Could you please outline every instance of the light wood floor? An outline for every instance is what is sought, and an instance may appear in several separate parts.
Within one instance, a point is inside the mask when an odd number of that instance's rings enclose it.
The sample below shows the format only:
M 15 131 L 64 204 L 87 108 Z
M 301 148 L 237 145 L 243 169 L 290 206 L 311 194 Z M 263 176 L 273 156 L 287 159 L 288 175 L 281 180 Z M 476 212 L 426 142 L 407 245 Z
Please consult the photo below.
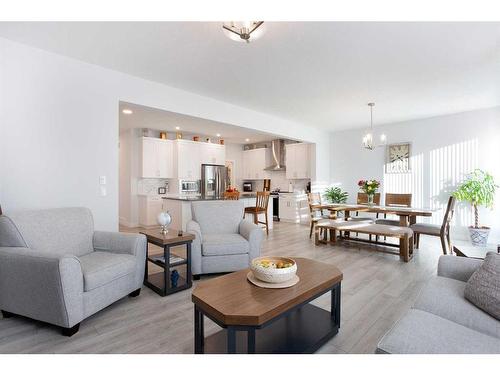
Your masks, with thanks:
M 276 223 L 263 245 L 263 254 L 283 255 L 307 257 L 334 264 L 343 271 L 341 328 L 338 334 L 320 349 L 318 353 L 373 353 L 380 338 L 409 308 L 423 285 L 436 272 L 437 262 L 440 253 L 439 238 L 424 238 L 414 258 L 408 263 L 403 263 L 398 256 L 372 251 L 370 245 L 347 244 L 341 242 L 335 247 L 323 245 L 316 247 L 308 237 L 308 226 L 283 223 Z M 70 338 L 62 336 L 57 328 L 46 324 L 19 317 L 0 319 L 0 353 L 193 353 L 193 309 L 190 290 L 162 298 L 144 286 L 138 298 L 125 298 L 82 322 L 80 332 Z M 329 310 L 329 295 L 314 301 L 317 305 Z M 206 336 L 221 328 L 206 319 Z

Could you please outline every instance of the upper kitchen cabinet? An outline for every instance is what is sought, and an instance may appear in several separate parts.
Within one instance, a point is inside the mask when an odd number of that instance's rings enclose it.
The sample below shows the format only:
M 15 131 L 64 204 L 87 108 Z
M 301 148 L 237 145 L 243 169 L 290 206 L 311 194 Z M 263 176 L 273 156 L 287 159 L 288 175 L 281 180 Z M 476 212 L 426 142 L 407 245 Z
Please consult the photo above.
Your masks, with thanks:
M 201 143 L 202 147 L 201 154 L 202 159 L 201 162 L 203 164 L 208 164 L 225 165 L 225 146 L 217 144 L 209 143 Z
M 286 149 L 285 157 L 286 163 L 286 179 L 306 179 L 311 178 L 311 170 L 310 166 L 311 162 L 311 145 L 304 143 L 295 143 L 285 145 Z
M 270 172 L 264 170 L 271 165 L 271 150 L 267 148 L 256 148 L 258 149 L 247 150 L 243 151 L 242 165 L 243 177 L 245 179 L 258 180 L 271 178 Z
M 141 137 L 141 150 L 140 154 L 141 158 L 141 176 L 144 178 L 170 178 L 174 177 L 173 162 L 173 146 L 172 142 L 173 141 L 147 137 Z
M 201 144 L 202 143 L 184 140 L 176 140 L 175 143 L 176 147 L 174 151 L 177 170 L 177 179 L 193 180 L 197 180 L 201 179 L 201 155 L 202 151 Z
M 212 164 L 225 165 L 225 146 L 217 144 L 208 143 L 185 140 L 174 140 L 175 146 L 174 157 L 176 169 L 176 176 L 178 179 L 193 180 L 197 180 L 201 179 L 201 164 Z

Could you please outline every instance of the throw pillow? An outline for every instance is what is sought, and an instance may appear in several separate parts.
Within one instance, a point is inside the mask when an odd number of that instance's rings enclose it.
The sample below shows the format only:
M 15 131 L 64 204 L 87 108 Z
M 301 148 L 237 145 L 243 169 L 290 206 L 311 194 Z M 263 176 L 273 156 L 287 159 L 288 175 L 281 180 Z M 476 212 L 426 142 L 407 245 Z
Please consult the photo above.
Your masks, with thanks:
M 500 254 L 492 252 L 488 252 L 482 265 L 472 275 L 468 281 L 465 288 L 465 298 L 475 305 L 479 308 L 496 318 L 500 320 Z

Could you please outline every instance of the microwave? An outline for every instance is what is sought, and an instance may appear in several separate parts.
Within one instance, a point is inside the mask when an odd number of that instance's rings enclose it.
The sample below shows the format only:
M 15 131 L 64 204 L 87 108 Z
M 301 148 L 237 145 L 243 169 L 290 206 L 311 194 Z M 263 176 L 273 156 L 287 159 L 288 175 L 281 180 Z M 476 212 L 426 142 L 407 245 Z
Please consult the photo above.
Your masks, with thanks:
M 253 190 L 253 183 L 251 182 L 244 182 L 243 185 L 243 192 L 252 192 Z
M 180 183 L 180 192 L 183 193 L 197 193 L 200 191 L 199 186 L 199 181 L 181 180 Z

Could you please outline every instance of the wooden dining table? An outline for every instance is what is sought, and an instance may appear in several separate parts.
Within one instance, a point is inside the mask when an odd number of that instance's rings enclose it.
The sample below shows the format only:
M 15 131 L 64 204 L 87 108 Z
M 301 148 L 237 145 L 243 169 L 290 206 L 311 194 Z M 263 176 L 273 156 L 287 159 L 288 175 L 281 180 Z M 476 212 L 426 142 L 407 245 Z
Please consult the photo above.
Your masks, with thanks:
M 312 205 L 312 208 L 318 210 L 328 210 L 336 213 L 343 210 L 345 221 L 351 216 L 351 212 L 365 212 L 388 215 L 397 215 L 399 218 L 399 222 L 400 226 L 408 226 L 416 223 L 417 217 L 431 217 L 434 211 L 430 209 L 396 206 L 386 206 L 362 204 L 323 204 Z

